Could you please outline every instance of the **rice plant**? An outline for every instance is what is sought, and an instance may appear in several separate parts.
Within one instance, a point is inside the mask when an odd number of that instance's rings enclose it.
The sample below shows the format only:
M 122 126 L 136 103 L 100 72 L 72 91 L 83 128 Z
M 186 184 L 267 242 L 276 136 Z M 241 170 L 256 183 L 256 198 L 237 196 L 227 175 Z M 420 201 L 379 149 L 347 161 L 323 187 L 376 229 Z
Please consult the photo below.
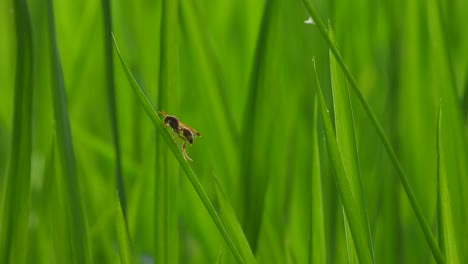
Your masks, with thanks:
M 468 2 L 441 0 L 419 1 L 314 0 L 214 1 L 4 0 L 0 2 L 0 263 L 464 263 L 468 261 L 468 231 L 464 227 L 468 219 L 468 139 L 468 37 L 464 30 L 463 18 L 468 16 Z

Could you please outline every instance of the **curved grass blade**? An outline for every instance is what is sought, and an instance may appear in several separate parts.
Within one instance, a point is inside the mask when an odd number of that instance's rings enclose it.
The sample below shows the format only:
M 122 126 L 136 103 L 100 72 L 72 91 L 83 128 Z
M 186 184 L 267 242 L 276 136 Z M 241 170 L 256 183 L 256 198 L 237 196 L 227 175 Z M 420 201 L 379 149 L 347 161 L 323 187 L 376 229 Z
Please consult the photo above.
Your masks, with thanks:
M 217 227 L 238 263 L 249 263 L 247 259 L 246 261 L 240 254 L 238 249 L 244 246 L 234 243 L 234 242 L 222 222 L 213 205 L 200 182 L 198 178 L 182 155 L 182 154 L 165 128 L 162 122 L 146 96 L 144 94 L 126 64 L 121 55 L 114 37 L 114 45 L 120 60 L 131 86 L 142 105 L 146 113 L 160 133 L 190 181 Z
M 361 222 L 367 230 L 366 234 L 368 247 L 371 251 L 372 259 L 374 259 L 372 240 L 364 195 L 362 187 L 362 182 L 356 140 L 354 120 L 354 116 L 347 83 L 346 78 L 340 69 L 332 52 L 330 50 L 330 66 L 331 82 L 335 119 L 336 139 L 340 153 L 342 157 L 343 165 L 347 173 L 352 190 L 357 199 L 357 206 L 359 207 Z M 348 250 L 354 251 L 354 246 L 351 237 L 347 234 Z M 337 45 L 336 40 L 330 24 L 329 26 L 329 35 L 333 43 Z M 345 229 L 347 233 L 349 231 L 348 222 L 346 215 L 344 215 Z
M 58 158 L 62 168 L 61 173 L 64 178 L 62 182 L 65 186 L 65 192 L 69 223 L 68 230 L 70 233 L 70 242 L 72 249 L 72 261 L 75 263 L 91 263 L 90 246 L 91 242 L 88 237 L 85 212 L 80 190 L 80 183 L 76 172 L 75 161 L 66 100 L 65 87 L 55 32 L 54 12 L 52 0 L 47 0 L 48 15 L 48 23 L 51 60 L 51 69 L 53 110 L 56 124 L 56 134 L 58 153 Z
M 443 141 L 441 136 L 442 126 L 442 105 L 439 106 L 438 117 L 437 142 L 437 155 L 438 197 L 437 202 L 438 216 L 439 246 L 446 259 L 447 263 L 460 263 L 458 256 L 457 244 L 455 234 L 451 209 L 450 195 L 448 186 L 445 159 L 444 154 Z
M 326 250 L 324 214 L 321 177 L 320 161 L 318 139 L 318 128 L 317 124 L 318 110 L 317 94 L 314 99 L 314 106 L 312 130 L 312 144 L 313 158 L 312 165 L 311 208 L 312 212 L 311 213 L 310 225 L 311 230 L 309 250 L 309 263 L 327 263 L 326 258 Z
M 14 101 L 13 124 L 12 137 L 10 150 L 8 174 L 5 181 L 2 214 L 0 221 L 0 263 L 26 263 L 26 250 L 28 246 L 30 192 L 31 164 L 32 118 L 33 76 L 33 48 L 30 17 L 26 0 L 14 0 L 13 5 L 16 12 L 15 17 L 17 44 L 17 54 Z
M 345 212 L 349 222 L 349 225 L 359 260 L 362 263 L 373 263 L 372 249 L 369 248 L 368 237 L 368 230 L 359 208 L 357 194 L 355 193 L 344 165 L 333 129 L 331 120 L 328 114 L 327 108 L 324 100 L 316 72 L 315 72 L 320 103 L 320 107 L 322 116 L 327 147 L 328 152 L 335 171 L 335 177 L 341 197 Z M 314 61 L 314 71 L 315 69 L 315 59 Z
M 407 196 L 423 231 L 426 239 L 435 259 L 439 263 L 444 263 L 445 261 L 441 252 L 437 245 L 436 241 L 417 201 L 413 191 L 409 183 L 408 178 L 393 149 L 383 130 L 371 108 L 367 103 L 358 86 L 356 81 L 345 64 L 337 48 L 333 43 L 323 23 L 315 9 L 312 5 L 309 0 L 303 0 L 304 3 L 311 16 L 316 23 L 317 27 L 333 53 L 339 65 L 345 74 L 348 81 L 358 98 L 366 113 L 369 117 L 379 136 L 392 162 L 394 167 L 398 174 Z

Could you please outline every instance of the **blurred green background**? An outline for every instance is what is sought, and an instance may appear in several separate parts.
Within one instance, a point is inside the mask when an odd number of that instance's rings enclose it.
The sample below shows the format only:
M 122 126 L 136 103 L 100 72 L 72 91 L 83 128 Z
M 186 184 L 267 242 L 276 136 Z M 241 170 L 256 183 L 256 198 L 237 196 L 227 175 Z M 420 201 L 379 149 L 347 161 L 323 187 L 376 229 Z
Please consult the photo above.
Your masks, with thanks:
M 186 152 L 194 160 L 190 164 L 217 210 L 219 206 L 217 187 L 222 189 L 259 263 L 313 263 L 310 242 L 318 236 L 325 258 L 317 262 L 336 263 L 354 262 L 348 251 L 343 221 L 343 207 L 327 151 L 320 121 L 317 129 L 314 119 L 316 85 L 312 57 L 316 60 L 318 77 L 332 118 L 334 113 L 330 76 L 329 48 L 315 25 L 304 23 L 310 16 L 302 1 L 268 1 L 111 0 L 112 31 L 129 68 L 155 108 L 176 116 L 202 134 Z M 70 122 L 78 194 L 83 210 L 85 236 L 79 240 L 66 233 L 75 228 L 67 201 L 67 172 L 61 171 L 56 128 L 61 125 L 54 116 L 52 91 L 53 75 L 48 0 L 26 0 L 31 22 L 32 44 L 28 51 L 21 50 L 15 29 L 16 1 L 0 0 L 0 186 L 2 231 L 14 229 L 4 223 L 26 222 L 19 229 L 26 233 L 24 243 L 8 245 L 11 240 L 0 235 L 0 247 L 20 253 L 0 260 L 12 263 L 59 263 L 77 261 L 73 248 L 80 243 L 89 249 L 89 261 L 96 263 L 119 263 L 122 251 L 116 230 L 121 218 L 116 196 L 116 156 L 107 88 L 106 54 L 112 46 L 105 45 L 104 15 L 101 0 L 53 1 L 56 40 L 61 62 L 68 112 L 63 112 Z M 437 128 L 437 109 L 442 101 L 444 111 L 442 133 L 454 237 L 449 247 L 455 248 L 461 263 L 468 262 L 468 191 L 467 129 L 468 93 L 468 38 L 464 20 L 468 15 L 468 2 L 460 0 L 371 1 L 313 0 L 319 16 L 332 26 L 343 58 L 383 128 L 406 172 L 424 216 L 436 238 L 438 233 Z M 118 58 L 113 51 L 117 128 L 121 153 L 122 174 L 126 198 L 126 213 L 131 259 L 136 263 L 231 263 L 235 260 L 195 191 L 132 91 Z M 376 263 L 426 263 L 435 261 L 416 217 L 377 133 L 351 90 L 360 172 Z M 14 147 L 23 150 L 13 139 L 14 101 L 17 52 L 33 55 L 30 167 L 29 181 L 6 185 Z M 314 144 L 314 131 L 318 132 L 320 167 L 319 181 L 313 181 L 313 166 L 317 160 Z M 5 221 L 10 207 L 23 209 L 27 214 L 12 222 Z M 318 216 L 323 222 L 323 238 L 310 226 Z M 314 199 L 317 190 L 321 190 L 322 215 L 314 213 L 317 203 Z

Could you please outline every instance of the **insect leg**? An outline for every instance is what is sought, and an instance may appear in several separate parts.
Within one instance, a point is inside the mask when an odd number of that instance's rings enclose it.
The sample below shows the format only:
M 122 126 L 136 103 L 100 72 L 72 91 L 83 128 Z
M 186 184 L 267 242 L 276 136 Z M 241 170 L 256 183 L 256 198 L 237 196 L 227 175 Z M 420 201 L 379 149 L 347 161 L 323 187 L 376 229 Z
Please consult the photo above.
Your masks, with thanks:
M 187 160 L 187 159 L 191 161 L 193 160 L 187 155 L 185 145 L 186 147 L 186 142 L 187 142 L 184 138 L 184 143 L 182 145 L 183 154 L 185 159 Z

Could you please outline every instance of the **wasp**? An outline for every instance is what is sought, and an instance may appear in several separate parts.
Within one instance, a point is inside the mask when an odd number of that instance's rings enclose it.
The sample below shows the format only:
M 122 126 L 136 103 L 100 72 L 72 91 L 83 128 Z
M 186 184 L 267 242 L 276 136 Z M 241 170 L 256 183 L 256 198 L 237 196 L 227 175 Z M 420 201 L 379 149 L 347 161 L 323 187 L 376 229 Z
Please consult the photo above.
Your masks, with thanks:
M 157 112 L 164 117 L 163 122 L 164 126 L 170 126 L 173 132 L 173 138 L 177 143 L 176 135 L 184 141 L 182 145 L 182 151 L 184 159 L 192 161 L 192 159 L 187 155 L 185 146 L 187 142 L 192 145 L 196 137 L 201 137 L 201 134 L 199 132 L 180 121 L 177 117 L 169 115 L 162 111 Z

